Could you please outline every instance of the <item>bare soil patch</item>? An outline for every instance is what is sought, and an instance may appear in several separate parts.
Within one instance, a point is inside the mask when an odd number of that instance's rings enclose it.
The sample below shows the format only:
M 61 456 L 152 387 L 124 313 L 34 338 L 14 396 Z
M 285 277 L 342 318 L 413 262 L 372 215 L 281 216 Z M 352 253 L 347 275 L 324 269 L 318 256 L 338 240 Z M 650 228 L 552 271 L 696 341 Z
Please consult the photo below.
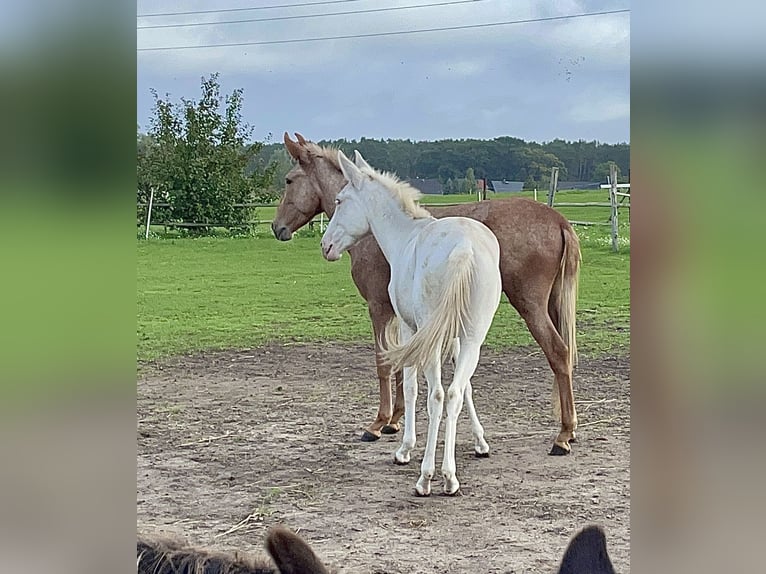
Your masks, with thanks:
M 492 451 L 488 459 L 474 458 L 468 418 L 463 414 L 458 425 L 457 470 L 462 492 L 456 497 L 441 496 L 441 443 L 437 451 L 437 470 L 431 498 L 419 498 L 413 495 L 426 436 L 425 381 L 421 381 L 417 415 L 418 443 L 409 466 L 395 466 L 392 459 L 401 435 L 385 436 L 374 444 L 359 441 L 362 432 L 377 410 L 377 388 L 372 345 L 271 345 L 260 348 L 184 356 L 145 366 L 137 382 L 138 423 L 137 514 L 139 532 L 175 532 L 193 543 L 260 554 L 267 527 L 281 523 L 298 531 L 329 566 L 345 573 L 499 573 L 554 572 L 572 534 L 587 523 L 601 524 L 607 532 L 610 553 L 617 572 L 629 573 L 630 451 L 630 380 L 629 357 L 582 358 L 574 376 L 579 423 L 578 440 L 570 456 L 553 458 L 547 454 L 558 430 L 550 415 L 552 374 L 538 349 L 485 350 L 473 380 L 475 404 Z M 445 368 L 445 383 L 451 381 L 451 372 Z

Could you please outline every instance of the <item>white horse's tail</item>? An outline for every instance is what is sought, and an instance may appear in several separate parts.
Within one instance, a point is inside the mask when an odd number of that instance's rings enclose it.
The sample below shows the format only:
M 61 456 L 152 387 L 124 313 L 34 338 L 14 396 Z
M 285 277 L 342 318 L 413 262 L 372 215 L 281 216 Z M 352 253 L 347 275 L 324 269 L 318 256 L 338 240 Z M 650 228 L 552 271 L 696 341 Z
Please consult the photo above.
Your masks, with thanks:
M 440 297 L 438 305 L 426 324 L 422 326 L 406 344 L 400 344 L 398 340 L 398 319 L 394 318 L 387 325 L 385 331 L 385 341 L 381 343 L 383 360 L 395 370 L 412 366 L 422 369 L 438 352 L 443 359 L 448 354 L 453 352 L 454 341 L 466 327 L 467 314 L 470 297 L 470 290 L 474 274 L 474 261 L 472 248 L 451 253 L 449 260 L 451 277 Z

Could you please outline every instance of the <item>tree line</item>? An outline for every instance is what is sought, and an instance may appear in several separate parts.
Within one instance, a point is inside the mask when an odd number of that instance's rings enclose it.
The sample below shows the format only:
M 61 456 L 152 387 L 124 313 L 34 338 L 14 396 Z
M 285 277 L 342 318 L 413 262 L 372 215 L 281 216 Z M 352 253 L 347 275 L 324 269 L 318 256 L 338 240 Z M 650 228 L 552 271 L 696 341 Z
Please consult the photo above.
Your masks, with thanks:
M 444 184 L 465 179 L 470 168 L 474 177 L 496 180 L 523 181 L 527 189 L 547 187 L 552 167 L 559 167 L 559 181 L 606 182 L 611 162 L 617 165 L 620 181 L 628 181 L 630 166 L 630 145 L 625 143 L 610 144 L 593 141 L 567 141 L 558 139 L 542 144 L 508 136 L 490 140 L 468 139 L 449 139 L 434 141 L 417 141 L 396 139 L 324 140 L 316 141 L 321 145 L 338 147 L 348 154 L 357 149 L 369 163 L 378 169 L 394 172 L 402 178 L 437 178 Z M 280 161 L 282 143 L 265 145 L 258 155 L 261 162 Z

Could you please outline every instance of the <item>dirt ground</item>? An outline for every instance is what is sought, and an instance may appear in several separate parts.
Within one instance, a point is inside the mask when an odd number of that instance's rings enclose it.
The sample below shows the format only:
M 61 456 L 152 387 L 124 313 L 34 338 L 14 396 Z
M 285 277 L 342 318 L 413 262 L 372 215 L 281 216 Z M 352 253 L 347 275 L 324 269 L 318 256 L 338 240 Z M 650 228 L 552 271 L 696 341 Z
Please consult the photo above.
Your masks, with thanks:
M 579 418 L 578 441 L 568 457 L 552 457 L 547 454 L 558 429 L 549 415 L 552 375 L 539 349 L 484 351 L 473 381 L 475 404 L 492 451 L 489 459 L 474 458 L 467 415 L 460 415 L 456 459 L 461 491 L 457 497 L 441 496 L 441 439 L 438 450 L 432 497 L 420 498 L 413 495 L 426 438 L 425 382 L 421 383 L 417 412 L 418 443 L 408 467 L 391 463 L 401 435 L 387 436 L 372 444 L 359 441 L 364 426 L 371 422 L 377 409 L 377 382 L 371 345 L 297 344 L 180 357 L 144 367 L 137 383 L 138 438 L 137 519 L 139 532 L 177 533 L 192 543 L 261 554 L 267 528 L 281 523 L 298 531 L 330 567 L 345 573 L 554 573 L 569 539 L 578 528 L 592 522 L 604 526 L 612 559 L 618 573 L 629 573 L 630 507 L 630 374 L 628 357 L 582 358 L 575 374 L 575 396 Z

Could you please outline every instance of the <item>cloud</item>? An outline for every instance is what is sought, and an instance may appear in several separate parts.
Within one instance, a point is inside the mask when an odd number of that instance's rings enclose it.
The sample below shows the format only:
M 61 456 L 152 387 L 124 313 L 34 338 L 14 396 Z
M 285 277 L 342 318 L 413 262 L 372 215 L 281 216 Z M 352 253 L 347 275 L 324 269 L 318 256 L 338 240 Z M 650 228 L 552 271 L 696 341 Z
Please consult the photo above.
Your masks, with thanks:
M 494 137 L 508 134 L 529 139 L 564 137 L 576 140 L 580 131 L 586 130 L 602 141 L 628 140 L 630 43 L 629 16 L 619 15 L 551 22 L 349 40 L 138 53 L 139 122 L 144 126 L 149 108 L 148 87 L 175 97 L 199 97 L 199 76 L 220 72 L 223 90 L 244 87 L 246 113 L 260 133 L 315 128 L 314 137 L 408 137 L 431 140 L 435 137 Z M 207 27 L 138 31 L 138 48 L 161 45 L 200 45 L 227 42 L 268 41 L 486 23 L 626 7 L 626 0 L 544 2 L 539 0 L 484 0 L 462 5 L 371 14 Z M 368 3 L 304 7 L 300 13 L 336 11 L 376 6 Z M 203 18 L 234 19 L 287 13 L 283 10 L 220 14 Z M 163 10 L 207 8 L 202 2 L 163 4 Z M 385 5 L 406 5 L 434 0 L 398 0 Z
M 599 122 L 601 121 L 605 122 L 619 120 L 625 120 L 629 121 L 630 115 L 630 101 L 628 95 L 620 95 L 609 92 L 607 86 L 602 93 L 588 93 L 580 96 L 580 101 L 573 106 L 568 112 L 568 116 L 572 121 L 580 123 Z

